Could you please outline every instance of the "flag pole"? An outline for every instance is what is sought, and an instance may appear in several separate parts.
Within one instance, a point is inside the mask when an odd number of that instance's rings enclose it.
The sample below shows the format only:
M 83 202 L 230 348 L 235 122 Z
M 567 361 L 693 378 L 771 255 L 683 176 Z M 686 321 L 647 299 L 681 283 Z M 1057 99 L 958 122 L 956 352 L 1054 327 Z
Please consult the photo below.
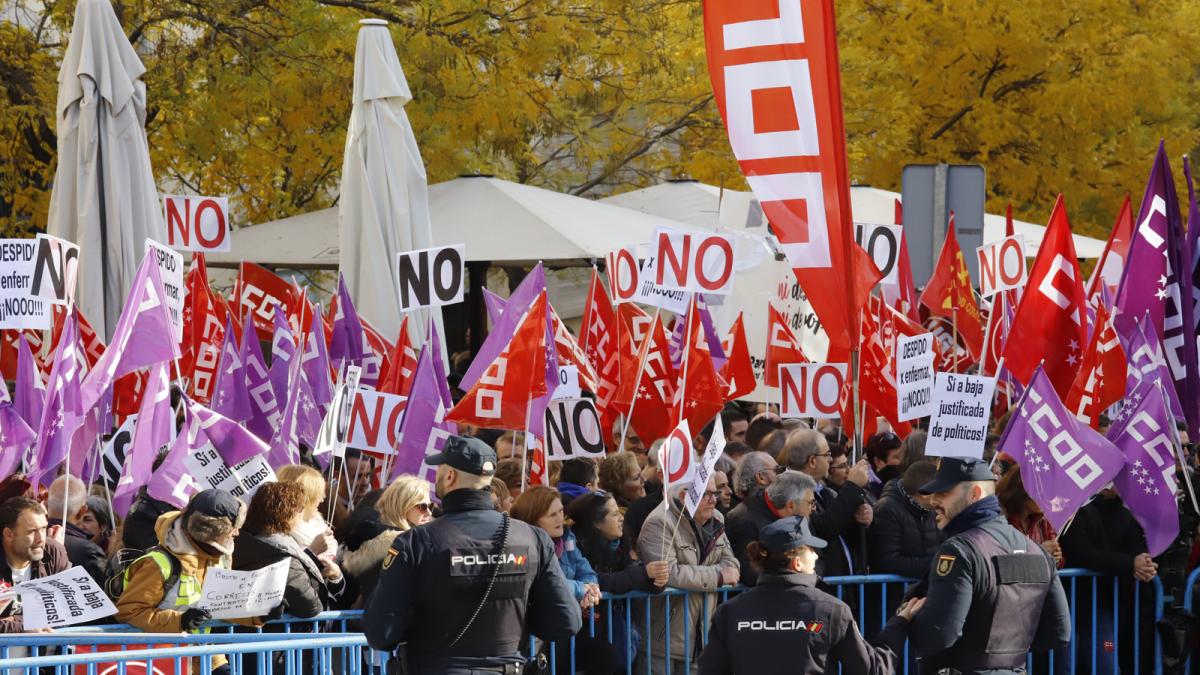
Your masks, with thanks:
M 691 342 L 692 338 L 691 334 L 692 326 L 693 310 L 695 307 L 695 294 L 693 293 L 689 304 L 687 316 L 685 322 L 685 334 L 682 343 L 684 350 L 682 361 L 683 370 L 680 380 L 680 388 L 677 393 L 679 398 L 679 416 L 676 425 L 685 419 L 685 411 L 686 403 L 684 399 L 686 392 L 687 377 L 690 360 L 689 356 L 692 346 Z
M 1200 506 L 1198 506 L 1194 488 L 1187 467 L 1187 463 L 1182 453 L 1181 444 L 1177 426 L 1173 419 L 1170 422 L 1170 428 L 1172 429 L 1173 449 L 1178 460 L 1184 477 L 1184 481 L 1194 510 L 1200 513 Z M 1168 401 L 1161 380 L 1156 380 L 1155 384 L 1163 397 L 1164 401 Z
M 521 486 L 522 494 L 525 490 L 527 485 L 528 457 L 529 439 L 531 437 L 530 428 L 530 421 L 532 405 L 532 397 L 527 402 L 525 421 L 525 436 L 522 446 Z
M 628 413 L 625 417 L 622 428 L 621 437 L 618 452 L 623 452 L 625 448 L 626 437 L 632 417 L 632 413 L 637 402 L 640 385 L 640 381 L 644 373 L 646 358 L 648 355 L 648 349 L 639 360 L 637 375 L 634 381 L 634 393 Z M 659 319 L 661 309 L 656 307 L 653 319 L 650 324 L 650 331 L 644 339 L 644 344 L 653 339 L 653 333 Z

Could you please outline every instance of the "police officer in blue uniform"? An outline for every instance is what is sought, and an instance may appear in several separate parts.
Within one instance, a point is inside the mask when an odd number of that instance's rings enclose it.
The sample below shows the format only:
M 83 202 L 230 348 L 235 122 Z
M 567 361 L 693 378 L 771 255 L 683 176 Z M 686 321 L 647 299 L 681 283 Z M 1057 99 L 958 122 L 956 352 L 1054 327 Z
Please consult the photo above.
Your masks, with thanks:
M 721 604 L 714 613 L 708 641 L 699 659 L 699 675 L 751 674 L 758 675 L 817 674 L 836 671 L 838 663 L 844 675 L 881 675 L 894 672 L 902 651 L 909 618 L 924 602 L 918 599 L 904 604 L 871 646 L 861 635 L 849 607 L 839 599 L 816 588 L 817 550 L 826 546 L 826 542 L 811 533 L 807 519 L 793 516 L 780 519 L 761 530 L 758 541 L 749 543 L 746 553 L 760 573 L 756 587 Z
M 546 533 L 494 510 L 490 486 L 498 462 L 494 450 L 478 439 L 455 436 L 448 439 L 442 452 L 426 458 L 426 464 L 437 465 L 436 494 L 442 499 L 443 515 L 430 523 L 405 532 L 396 538 L 383 561 L 379 582 L 366 607 L 362 625 L 370 646 L 393 653 L 404 643 L 394 663 L 414 674 L 437 673 L 455 675 L 503 673 L 518 675 L 525 659 L 518 653 L 528 633 L 548 641 L 568 639 L 581 629 L 581 610 L 559 567 L 552 543 Z
M 924 608 L 913 616 L 910 637 L 925 673 L 1002 675 L 1024 673 L 1028 651 L 1044 651 L 1067 644 L 1070 638 L 1070 616 L 1066 597 L 1050 554 L 1008 523 L 994 494 L 995 478 L 986 462 L 971 458 L 944 457 L 933 480 L 919 489 L 923 494 L 930 494 L 938 524 L 949 537 L 936 554 L 926 581 L 910 592 L 910 596 L 927 598 Z

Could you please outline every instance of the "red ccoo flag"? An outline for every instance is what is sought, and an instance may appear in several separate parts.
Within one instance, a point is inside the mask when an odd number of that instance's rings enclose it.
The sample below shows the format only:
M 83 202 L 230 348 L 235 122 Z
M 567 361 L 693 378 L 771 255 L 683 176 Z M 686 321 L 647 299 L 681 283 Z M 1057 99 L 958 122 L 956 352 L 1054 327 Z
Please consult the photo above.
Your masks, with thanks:
M 765 375 L 764 380 L 768 387 L 779 387 L 779 366 L 791 363 L 799 363 L 808 361 L 800 346 L 798 341 L 794 334 L 788 326 L 783 316 L 773 305 L 768 305 L 769 313 L 766 352 L 765 357 Z M 836 349 L 831 345 L 831 351 Z
M 408 327 L 409 316 L 405 315 L 392 350 L 386 360 L 377 385 L 377 390 L 386 393 L 407 396 L 416 373 L 418 354 L 412 343 L 411 334 Z
M 1054 207 L 1037 256 L 1030 272 L 1028 282 L 1007 337 L 1004 355 L 1006 368 L 1023 384 L 1028 385 L 1039 363 L 1044 360 L 1044 370 L 1060 397 L 1065 397 L 1075 377 L 1086 340 L 1086 308 L 1084 292 L 1063 197 L 1059 195 Z
M 446 416 L 446 420 L 460 424 L 471 424 L 482 428 L 523 429 L 527 427 L 528 408 L 530 401 L 547 393 L 545 378 L 547 307 L 546 292 L 542 291 L 521 321 L 511 340 L 501 353 L 485 370 L 478 380 Z
M 1093 271 L 1088 283 L 1086 297 L 1090 304 L 1094 304 L 1101 293 L 1102 286 L 1107 287 L 1109 292 L 1115 295 L 1119 285 L 1125 260 L 1127 259 L 1133 236 L 1133 215 L 1131 209 L 1130 197 L 1126 195 L 1118 214 L 1111 233 L 1101 257 Z
M 720 412 L 724 406 L 726 386 L 717 373 L 710 353 L 700 346 L 704 339 L 701 321 L 693 319 L 685 346 L 679 384 L 675 393 L 674 417 L 676 422 L 686 420 L 689 428 L 698 430 L 702 428 Z M 694 316 L 698 316 L 694 294 L 690 305 Z
M 757 384 L 744 327 L 742 312 L 738 316 L 730 329 L 729 335 L 724 346 L 724 350 L 728 358 L 724 367 L 721 372 L 721 376 L 727 383 L 726 400 L 733 400 L 752 393 L 757 389 Z
M 984 338 L 981 314 L 974 297 L 969 272 L 955 233 L 954 217 L 952 212 L 945 240 L 933 275 L 929 280 L 919 301 L 926 307 L 931 315 L 950 319 L 956 323 L 959 336 L 974 360 L 978 360 L 982 353 Z
M 1096 326 L 1083 358 L 1081 366 L 1064 401 L 1065 406 L 1080 419 L 1086 421 L 1094 428 L 1098 428 L 1100 413 L 1124 397 L 1127 383 L 1127 362 L 1125 352 L 1104 302 L 1098 302 L 1096 309 Z

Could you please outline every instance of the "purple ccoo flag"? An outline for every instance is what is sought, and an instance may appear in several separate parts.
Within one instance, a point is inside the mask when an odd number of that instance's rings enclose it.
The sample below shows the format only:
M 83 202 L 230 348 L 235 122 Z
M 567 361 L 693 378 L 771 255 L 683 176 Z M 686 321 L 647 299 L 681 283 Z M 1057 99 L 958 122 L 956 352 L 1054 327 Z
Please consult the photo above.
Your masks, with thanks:
M 721 341 L 715 329 L 715 323 L 708 308 L 706 297 L 702 294 L 696 294 L 697 317 L 692 317 L 692 322 L 699 318 L 702 327 L 700 333 L 705 346 L 710 354 L 716 371 L 720 372 L 728 360 Z M 683 355 L 683 335 L 688 322 L 687 313 L 681 317 L 677 317 L 668 341 L 670 353 L 673 365 L 677 371 L 681 368 Z M 687 311 L 691 312 L 691 302 Z
M 492 326 L 497 326 L 500 319 L 506 306 L 506 300 L 489 290 L 485 286 L 482 290 L 489 321 Z
M 304 335 L 304 348 L 301 360 L 303 367 L 303 372 L 308 382 L 314 400 L 319 407 L 327 406 L 332 400 L 332 383 L 330 375 L 330 364 L 324 337 L 324 329 L 319 305 L 312 314 L 307 331 Z
M 288 399 L 289 366 L 296 351 L 296 341 L 284 313 L 278 310 L 274 312 L 274 329 L 272 341 L 272 357 L 269 375 L 275 395 L 277 401 L 282 402 Z
M 269 442 L 274 432 L 282 421 L 282 408 L 276 395 L 259 341 L 254 333 L 250 332 L 242 345 L 245 385 L 249 396 L 250 408 L 250 417 L 246 422 L 247 428 L 265 442 Z
M 1146 317 L 1136 325 L 1133 335 L 1123 344 L 1129 362 L 1126 389 L 1126 398 L 1107 435 L 1111 438 L 1116 438 L 1126 420 L 1141 400 L 1132 400 L 1144 381 L 1161 382 L 1165 385 L 1165 391 L 1170 411 L 1176 420 L 1185 420 L 1181 403 L 1172 384 L 1170 372 L 1162 354 L 1162 346 L 1155 333 L 1153 325 Z
M 431 344 L 427 344 L 420 352 L 410 394 L 401 423 L 396 460 L 392 470 L 391 479 L 401 475 L 417 475 L 432 481 L 431 474 L 435 474 L 436 467 L 427 467 L 424 463 L 425 456 L 439 451 L 447 438 L 456 432 L 458 425 L 444 420 L 445 414 L 453 405 L 446 380 L 438 354 L 440 340 L 435 330 L 431 335 Z
M 242 352 L 244 348 L 239 349 L 236 333 L 233 329 L 232 323 L 227 319 L 225 331 L 211 405 L 214 411 L 230 419 L 240 422 L 246 422 L 251 417 L 251 406 L 249 394 L 246 387 L 246 379 Z M 246 326 L 243 343 L 257 340 L 252 326 Z
M 1197 325 L 1200 321 L 1200 263 L 1198 243 L 1200 236 L 1200 208 L 1197 204 L 1189 159 L 1184 156 L 1184 169 L 1188 192 L 1187 228 L 1179 254 L 1179 268 L 1182 272 L 1176 275 L 1181 285 L 1180 296 L 1184 301 L 1181 312 L 1185 335 L 1197 336 Z M 1188 421 L 1189 438 L 1200 438 L 1200 344 L 1194 343 L 1184 354 L 1191 359 L 1185 362 L 1187 377 L 1184 381 L 1184 388 L 1178 391 L 1182 400 L 1192 402 L 1183 409 Z
M 1166 550 L 1179 533 L 1179 509 L 1176 499 L 1175 467 L 1178 450 L 1178 436 L 1168 411 L 1164 389 L 1170 386 L 1146 380 L 1140 388 L 1144 394 L 1124 425 L 1123 430 L 1114 440 L 1116 445 L 1125 455 L 1124 469 L 1114 480 L 1114 486 L 1144 531 L 1149 552 L 1154 557 Z
M 45 387 L 31 351 L 23 334 L 18 337 L 18 357 L 17 374 L 13 404 L 16 412 L 31 428 L 40 423 L 46 395 Z
M 304 436 L 304 431 L 309 424 L 307 408 L 311 406 L 315 410 L 307 384 L 304 377 L 301 359 L 293 359 L 288 374 L 288 393 L 280 422 L 269 442 L 270 448 L 269 462 L 272 467 L 298 463 L 300 456 L 300 444 Z M 319 418 L 316 426 L 319 431 Z
M 1086 501 L 1111 481 L 1124 465 L 1123 455 L 1111 442 L 1079 420 L 1064 406 L 1046 375 L 1039 365 L 1016 407 L 997 447 L 1015 458 L 1019 466 L 1025 490 L 1041 509 L 1055 531 L 1060 531 Z
M 140 487 L 151 479 L 153 463 L 159 451 L 171 442 L 174 431 L 175 414 L 171 407 L 168 363 L 161 363 L 152 367 L 139 409 L 138 416 L 121 475 L 112 497 L 114 511 L 119 514 L 127 513 Z
M 460 381 L 459 388 L 468 392 L 488 367 L 499 355 L 512 339 L 518 325 L 531 305 L 546 288 L 545 270 L 542 264 L 538 263 L 522 281 L 506 302 L 505 309 L 485 339 L 480 349 Z
M 29 447 L 36 440 L 36 433 L 21 417 L 10 403 L 0 404 L 0 475 L 9 476 L 20 469 L 22 460 Z
M 91 410 L 116 379 L 126 374 L 158 363 L 180 359 L 180 353 L 165 303 L 165 297 L 157 263 L 152 256 L 145 256 L 142 262 L 115 328 L 113 339 L 81 385 L 82 411 Z
M 87 362 L 79 341 L 77 310 L 72 306 L 64 322 L 51 372 L 46 402 L 38 428 L 38 437 L 34 458 L 35 468 L 29 472 L 34 483 L 48 485 L 58 467 L 68 457 L 72 448 L 73 438 L 84 422 L 84 411 L 81 394 L 81 383 Z
M 364 347 L 365 333 L 361 320 L 354 306 L 343 277 L 339 274 L 338 294 L 329 354 L 334 364 L 338 366 L 338 371 L 342 372 L 344 365 L 356 365 L 362 367 L 366 354 Z

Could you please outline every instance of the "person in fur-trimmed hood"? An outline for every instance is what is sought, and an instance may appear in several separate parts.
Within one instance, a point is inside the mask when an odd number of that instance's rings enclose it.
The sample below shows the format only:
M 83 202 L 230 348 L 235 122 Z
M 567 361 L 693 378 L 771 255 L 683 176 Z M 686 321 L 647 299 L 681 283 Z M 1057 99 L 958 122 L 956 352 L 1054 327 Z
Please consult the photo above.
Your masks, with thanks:
M 383 561 L 389 548 L 398 535 L 405 531 L 426 523 L 432 519 L 431 485 L 428 481 L 412 476 L 401 476 L 384 490 L 375 505 L 379 515 L 379 520 L 362 522 L 352 530 L 345 543 L 346 548 L 342 555 L 342 568 L 357 584 L 360 595 L 353 607 L 362 608 L 375 587 Z
M 192 606 L 199 601 L 207 570 L 211 567 L 228 568 L 235 535 L 246 518 L 246 505 L 226 491 L 211 489 L 194 494 L 184 510 L 165 513 L 157 519 L 155 529 L 159 544 L 131 564 L 125 571 L 125 588 L 116 603 L 116 620 L 152 633 L 175 633 L 198 630 L 211 617 L 208 611 Z M 230 622 L 253 626 L 262 625 L 262 618 L 247 618 Z M 213 661 L 214 672 L 226 663 L 224 657 L 214 656 Z M 177 573 L 177 580 L 168 587 L 168 583 Z

